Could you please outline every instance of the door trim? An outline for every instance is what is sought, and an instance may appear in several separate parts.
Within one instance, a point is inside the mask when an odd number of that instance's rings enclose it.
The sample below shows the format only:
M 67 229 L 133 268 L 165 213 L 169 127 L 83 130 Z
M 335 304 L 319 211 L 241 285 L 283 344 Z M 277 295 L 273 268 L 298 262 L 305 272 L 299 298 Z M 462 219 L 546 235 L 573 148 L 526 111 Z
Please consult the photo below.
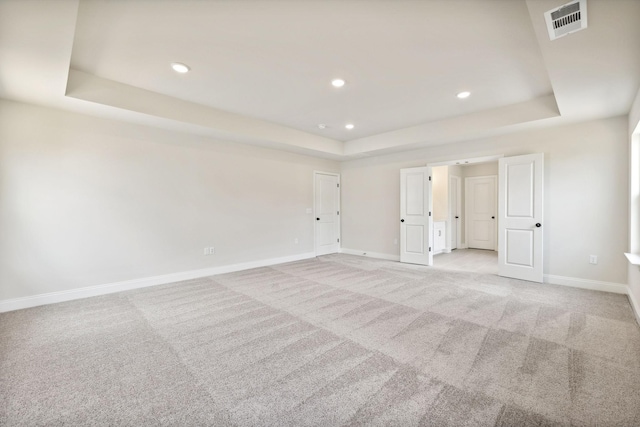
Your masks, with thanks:
M 314 170 L 313 173 L 313 180 L 312 184 L 313 190 L 313 212 L 312 216 L 313 226 L 313 253 L 318 257 L 317 251 L 316 238 L 317 240 L 316 219 L 316 179 L 317 175 L 328 175 L 337 177 L 337 182 L 339 186 L 338 197 L 337 203 L 339 215 L 337 215 L 338 229 L 338 237 L 339 241 L 337 253 L 339 253 L 342 246 L 341 227 L 341 218 L 342 214 L 341 205 L 341 177 L 339 173 L 329 172 Z
M 498 214 L 499 200 L 498 189 L 499 175 L 486 175 L 487 176 L 464 177 L 465 185 L 465 234 L 465 247 L 468 248 L 469 246 L 468 234 L 469 226 L 469 205 L 468 201 L 469 193 L 469 180 L 479 179 L 486 178 L 494 178 L 494 194 L 496 202 L 495 211 L 496 221 L 494 229 L 495 236 L 494 237 L 494 246 L 493 250 L 498 252 Z

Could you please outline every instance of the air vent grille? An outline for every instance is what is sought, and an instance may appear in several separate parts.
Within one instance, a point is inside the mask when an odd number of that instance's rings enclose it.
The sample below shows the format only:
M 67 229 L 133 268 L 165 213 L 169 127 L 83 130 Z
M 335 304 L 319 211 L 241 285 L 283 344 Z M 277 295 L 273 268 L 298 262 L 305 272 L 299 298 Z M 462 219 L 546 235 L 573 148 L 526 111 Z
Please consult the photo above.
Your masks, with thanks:
M 586 0 L 578 0 L 564 5 L 560 7 L 546 12 L 545 17 L 550 39 L 553 40 L 571 33 L 578 31 L 587 27 Z

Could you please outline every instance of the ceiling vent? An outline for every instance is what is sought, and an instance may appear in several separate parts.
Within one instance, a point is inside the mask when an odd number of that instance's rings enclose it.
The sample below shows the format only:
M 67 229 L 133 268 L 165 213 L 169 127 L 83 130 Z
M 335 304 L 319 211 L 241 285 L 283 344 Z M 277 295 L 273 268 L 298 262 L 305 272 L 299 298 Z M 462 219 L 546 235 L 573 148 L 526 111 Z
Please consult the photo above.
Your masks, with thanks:
M 566 4 L 558 8 L 545 12 L 545 18 L 550 39 L 553 40 L 583 29 L 587 28 L 587 17 L 586 0 L 577 0 Z

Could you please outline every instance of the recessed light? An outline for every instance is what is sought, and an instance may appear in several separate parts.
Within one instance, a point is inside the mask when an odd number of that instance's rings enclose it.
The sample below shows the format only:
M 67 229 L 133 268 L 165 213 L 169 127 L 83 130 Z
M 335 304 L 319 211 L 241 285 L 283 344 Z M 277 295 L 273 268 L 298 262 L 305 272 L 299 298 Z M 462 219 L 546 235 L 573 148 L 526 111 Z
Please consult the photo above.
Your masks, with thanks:
M 354 128 L 354 125 L 350 123 L 348 124 L 346 124 L 345 127 L 346 129 L 350 130 Z
M 190 72 L 190 67 L 182 63 L 174 62 L 170 64 L 173 70 L 179 73 L 187 73 L 189 70 Z
M 345 80 L 341 79 L 335 79 L 331 81 L 331 84 L 335 87 L 343 87 L 345 84 L 346 83 Z
M 319 124 L 317 125 L 319 129 L 324 129 L 328 126 L 325 124 Z
M 458 92 L 457 97 L 460 99 L 464 99 L 469 97 L 470 96 L 470 92 L 466 91 L 464 91 L 459 93 Z

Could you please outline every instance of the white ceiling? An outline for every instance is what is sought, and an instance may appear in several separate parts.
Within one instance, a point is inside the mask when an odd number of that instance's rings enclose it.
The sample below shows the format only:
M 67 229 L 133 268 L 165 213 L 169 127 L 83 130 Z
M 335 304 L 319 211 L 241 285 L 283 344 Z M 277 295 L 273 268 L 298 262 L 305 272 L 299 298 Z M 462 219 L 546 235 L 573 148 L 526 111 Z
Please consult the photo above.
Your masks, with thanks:
M 173 0 L 84 1 L 0 0 L 0 97 L 51 106 L 155 126 L 338 159 L 397 151 L 503 133 L 529 126 L 548 126 L 627 113 L 640 85 L 640 0 L 588 0 L 589 28 L 552 42 L 546 32 L 543 13 L 567 0 L 340 0 Z M 186 62 L 192 71 L 179 76 L 168 67 L 171 61 Z M 342 89 L 333 88 L 329 81 L 339 76 L 348 82 Z M 463 89 L 473 92 L 470 98 L 460 101 L 454 95 Z M 351 132 L 343 127 L 349 121 L 357 126 Z M 318 123 L 326 123 L 327 129 L 318 129 Z

